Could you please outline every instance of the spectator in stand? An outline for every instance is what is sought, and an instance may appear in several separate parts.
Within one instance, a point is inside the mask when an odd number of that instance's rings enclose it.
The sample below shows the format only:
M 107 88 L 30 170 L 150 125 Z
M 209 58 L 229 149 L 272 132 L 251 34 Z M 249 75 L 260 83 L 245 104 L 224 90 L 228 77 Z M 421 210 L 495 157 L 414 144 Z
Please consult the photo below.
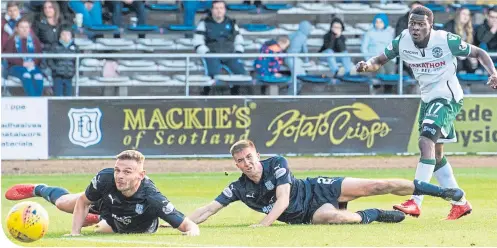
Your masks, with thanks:
M 52 76 L 54 80 L 54 94 L 57 96 L 72 96 L 72 79 L 76 72 L 76 60 L 72 58 L 48 58 L 47 62 L 52 71 Z M 50 52 L 52 53 L 69 54 L 73 54 L 78 53 L 77 47 L 74 43 L 73 35 L 71 26 L 63 26 L 60 30 L 58 43 L 54 44 Z
M 15 28 L 17 23 L 21 18 L 19 3 L 17 2 L 8 2 L 7 5 L 7 12 L 3 17 L 1 21 L 2 29 L 1 37 L 2 47 L 2 52 L 4 49 L 5 45 L 7 41 L 14 33 Z
M 394 38 L 394 34 L 395 30 L 389 25 L 388 15 L 381 13 L 374 16 L 372 24 L 373 24 L 372 28 L 367 31 L 363 37 L 363 41 L 361 47 L 361 53 L 371 54 L 374 56 L 382 52 L 390 43 Z M 376 72 L 379 74 L 395 74 L 395 61 L 389 61 L 382 67 Z M 392 85 L 384 85 L 384 93 L 392 93 Z M 374 85 L 375 93 L 381 89 L 381 85 Z M 366 56 L 365 61 L 369 60 L 373 56 Z
M 493 53 L 497 52 L 497 34 L 496 36 L 497 30 L 497 5 L 488 10 L 487 14 L 486 19 L 483 24 L 478 27 L 476 33 L 475 41 L 474 45 L 481 47 L 489 52 Z M 496 61 L 495 57 L 492 57 L 493 60 Z
M 287 53 L 308 53 L 308 49 L 307 44 L 308 37 L 312 31 L 313 25 L 308 21 L 302 21 L 299 23 L 299 27 L 297 31 L 289 35 L 290 40 L 290 44 L 287 50 Z M 291 57 L 286 57 L 284 61 L 289 68 L 293 76 L 294 75 L 301 76 L 306 74 L 306 71 L 303 66 L 304 62 L 309 64 L 309 60 L 308 56 L 303 59 L 300 57 L 293 58 Z M 294 91 L 293 82 L 289 86 L 288 95 L 294 95 Z M 297 96 L 300 92 L 302 87 L 301 83 L 297 82 Z
M 459 8 L 456 12 L 455 19 L 451 20 L 444 25 L 444 30 L 459 35 L 466 43 L 470 44 L 474 44 L 474 33 L 470 10 L 466 8 Z M 478 61 L 476 58 L 462 57 L 457 58 L 458 63 L 457 68 L 457 72 L 464 71 L 468 73 L 474 73 L 478 66 Z
M 280 77 L 283 76 L 279 73 L 281 65 L 285 64 L 284 63 L 283 59 L 279 57 L 259 57 L 254 61 L 254 65 L 255 71 L 258 76 L 265 77 Z M 276 40 L 272 39 L 264 43 L 260 50 L 261 54 L 274 54 L 283 53 L 287 49 L 290 44 L 289 38 L 285 36 L 281 36 Z
M 43 10 L 38 17 L 34 22 L 33 27 L 35 35 L 39 38 L 43 46 L 44 51 L 50 50 L 51 45 L 58 43 L 59 37 L 60 28 L 64 21 L 63 16 L 61 15 L 59 6 L 56 1 L 46 1 L 43 5 Z
M 183 7 L 184 21 L 184 25 L 193 26 L 195 23 L 195 16 L 198 9 L 211 9 L 212 7 L 212 0 L 193 0 L 189 1 L 182 1 Z
M 409 15 L 410 11 L 418 7 L 423 6 L 423 4 L 419 1 L 413 1 L 415 2 L 411 2 L 409 6 L 410 8 L 409 12 L 408 12 L 403 16 L 398 19 L 397 22 L 395 29 L 395 37 L 399 36 L 403 30 L 407 29 L 408 27 Z M 414 78 L 414 74 L 413 74 L 412 70 L 407 63 L 403 62 L 403 73 L 404 75 L 408 75 L 413 78 Z M 400 65 L 400 59 L 397 59 L 397 65 Z
M 125 0 L 123 1 L 106 1 L 105 3 L 109 8 L 112 12 L 112 21 L 113 25 L 120 26 L 123 24 L 122 17 L 123 7 L 125 6 L 135 11 L 137 18 L 137 25 L 146 25 L 147 17 L 145 9 L 145 1 L 129 0 Z M 113 38 L 120 38 L 120 34 L 115 34 Z M 145 34 L 140 34 L 138 38 L 145 38 Z
M 408 24 L 409 16 L 410 11 L 418 7 L 423 6 L 423 4 L 419 1 L 415 1 L 409 4 L 410 10 L 406 14 L 398 19 L 397 22 L 395 29 L 395 37 L 396 37 L 404 30 L 408 28 Z
M 64 20 L 73 20 L 74 18 L 74 14 L 70 9 L 67 0 L 63 1 L 55 1 L 59 4 L 60 14 Z M 45 1 L 29 1 L 29 3 L 24 5 L 25 6 L 26 6 L 29 11 L 35 13 L 42 13 L 44 7 Z
M 341 19 L 336 17 L 332 19 L 329 32 L 324 35 L 324 43 L 319 52 L 327 53 L 331 55 L 335 53 L 347 53 L 346 40 L 345 36 L 341 35 L 345 28 L 344 24 Z M 341 57 L 330 56 L 326 58 L 332 74 L 335 78 L 338 73 L 339 69 L 337 61 L 341 62 L 344 68 L 344 74 L 347 75 L 349 74 L 354 65 L 352 63 L 351 58 L 347 56 Z
M 39 68 L 41 60 L 42 59 L 25 57 L 27 58 L 11 58 L 7 59 L 8 63 L 9 75 L 17 78 L 22 82 L 25 93 L 28 96 L 41 96 L 43 92 L 43 75 Z M 4 50 L 5 53 L 41 53 L 41 43 L 31 30 L 31 23 L 25 18 L 23 18 L 16 23 L 15 33 L 6 43 Z
M 243 43 L 244 41 L 235 20 L 226 16 L 226 3 L 223 1 L 218 1 L 214 0 L 212 6 L 211 12 L 206 18 L 199 22 L 193 39 L 193 43 L 197 53 L 203 54 L 210 53 L 243 53 L 244 51 Z M 221 72 L 222 65 L 224 65 L 234 74 L 238 74 L 247 75 L 243 64 L 238 58 L 205 58 L 207 73 L 212 79 Z M 232 95 L 239 95 L 239 86 L 233 86 L 230 90 Z M 202 95 L 208 95 L 211 87 L 204 87 Z
M 92 0 L 69 0 L 69 6 L 75 13 L 79 13 L 83 15 L 83 27 L 90 27 L 94 25 L 102 25 L 102 4 L 100 0 L 90 1 Z

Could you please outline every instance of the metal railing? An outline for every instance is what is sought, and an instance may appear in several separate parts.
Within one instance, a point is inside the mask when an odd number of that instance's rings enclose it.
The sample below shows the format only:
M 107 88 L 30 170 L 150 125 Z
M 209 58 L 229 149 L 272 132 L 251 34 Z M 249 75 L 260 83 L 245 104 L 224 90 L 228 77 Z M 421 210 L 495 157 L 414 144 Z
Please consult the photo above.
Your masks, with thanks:
M 251 53 L 239 54 L 241 53 L 220 54 L 204 54 L 186 53 L 182 54 L 158 53 L 151 54 L 129 53 L 103 54 L 96 53 L 88 54 L 58 54 L 48 53 L 34 54 L 19 53 L 15 54 L 1 54 L 2 59 L 13 58 L 22 58 L 26 57 L 35 58 L 76 58 L 76 68 L 75 97 L 79 96 L 79 83 L 81 59 L 89 58 L 98 59 L 122 59 L 126 58 L 139 59 L 174 59 L 172 58 L 186 59 L 185 68 L 185 95 L 189 97 L 190 79 L 190 69 L 189 64 L 191 59 L 202 58 L 252 58 L 265 57 L 294 58 L 303 58 L 307 57 L 312 58 L 343 57 L 369 57 L 377 55 L 375 54 L 351 53 L 336 53 L 332 54 L 324 53 L 293 53 L 271 54 Z M 403 64 L 401 59 L 398 69 L 399 78 L 398 87 L 398 94 L 403 96 L 403 88 L 404 84 L 403 75 Z M 296 73 L 292 73 L 292 80 L 294 97 L 297 94 L 297 85 L 298 85 Z M 296 71 L 297 64 L 294 61 L 292 71 Z M 488 53 L 492 56 L 497 56 L 497 53 Z M 120 86 L 118 82 L 114 86 Z

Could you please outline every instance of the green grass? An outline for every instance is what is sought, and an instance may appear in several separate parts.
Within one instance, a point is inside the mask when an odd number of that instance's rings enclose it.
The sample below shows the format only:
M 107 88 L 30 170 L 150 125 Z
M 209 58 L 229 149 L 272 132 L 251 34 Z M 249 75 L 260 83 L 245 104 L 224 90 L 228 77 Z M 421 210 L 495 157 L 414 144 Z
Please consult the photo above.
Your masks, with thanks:
M 377 246 L 497 246 L 497 213 L 496 208 L 497 190 L 497 168 L 482 168 L 480 169 L 456 169 L 456 175 L 460 185 L 464 188 L 474 209 L 472 214 L 456 221 L 443 221 L 451 206 L 447 202 L 431 197 L 425 197 L 422 214 L 419 219 L 408 217 L 404 222 L 397 224 L 387 224 L 375 223 L 368 225 L 288 225 L 277 222 L 272 227 L 254 229 L 247 227 L 261 220 L 263 215 L 252 210 L 238 202 L 224 209 L 201 225 L 201 237 L 187 237 L 172 229 L 160 229 L 157 233 L 149 235 L 122 235 L 116 234 L 106 235 L 94 234 L 91 227 L 83 229 L 84 237 L 68 238 L 61 237 L 71 230 L 71 215 L 59 211 L 52 205 L 40 198 L 32 198 L 46 207 L 50 217 L 49 233 L 42 239 L 33 243 L 25 244 L 14 241 L 17 245 L 30 246 Z M 191 174 L 155 174 L 149 175 L 161 190 L 174 204 L 179 210 L 188 215 L 196 208 L 213 200 L 229 182 L 235 180 L 239 176 L 236 172 L 226 176 L 221 173 L 193 173 Z M 88 185 L 93 175 L 65 175 L 2 176 L 2 195 L 9 186 L 18 183 L 34 183 L 41 182 L 52 185 L 59 185 L 67 188 L 72 192 L 80 192 Z M 332 176 L 346 175 L 352 177 L 375 178 L 388 178 L 393 177 L 411 179 L 414 173 L 413 169 L 393 169 L 387 170 L 302 171 L 293 173 L 299 178 L 321 175 Z M 348 204 L 351 211 L 374 207 L 390 209 L 393 204 L 402 202 L 407 197 L 391 196 L 376 196 L 357 200 Z M 16 203 L 2 199 L 2 225 L 9 209 Z

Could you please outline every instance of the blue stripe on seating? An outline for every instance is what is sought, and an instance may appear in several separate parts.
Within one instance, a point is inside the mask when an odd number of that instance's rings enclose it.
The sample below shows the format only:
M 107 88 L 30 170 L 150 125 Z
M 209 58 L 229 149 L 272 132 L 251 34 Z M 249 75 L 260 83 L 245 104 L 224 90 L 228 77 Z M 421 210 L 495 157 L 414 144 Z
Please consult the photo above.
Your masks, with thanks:
M 147 6 L 149 9 L 159 11 L 175 11 L 179 9 L 179 7 L 177 5 L 173 4 L 152 4 Z
M 240 4 L 228 4 L 227 7 L 227 9 L 234 11 L 247 11 L 252 10 L 258 8 L 254 5 Z

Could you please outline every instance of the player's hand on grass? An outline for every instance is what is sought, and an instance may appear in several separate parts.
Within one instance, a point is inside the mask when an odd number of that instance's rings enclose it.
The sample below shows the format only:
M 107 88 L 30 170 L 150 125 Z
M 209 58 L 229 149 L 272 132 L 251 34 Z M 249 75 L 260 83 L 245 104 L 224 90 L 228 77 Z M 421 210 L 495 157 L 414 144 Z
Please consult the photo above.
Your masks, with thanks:
M 369 68 L 369 64 L 367 62 L 361 61 L 356 64 L 356 71 L 359 72 L 367 72 Z
M 487 84 L 488 85 L 492 88 L 495 89 L 497 89 L 497 74 L 493 74 L 491 76 L 490 74 Z
M 200 230 L 197 228 L 194 229 L 186 232 L 181 233 L 184 235 L 189 236 L 199 236 L 200 234 Z
M 71 233 L 67 234 L 64 234 L 64 237 L 73 237 L 84 236 L 80 233 Z
M 252 228 L 265 227 L 265 225 L 261 224 L 254 224 L 252 225 L 248 226 Z

